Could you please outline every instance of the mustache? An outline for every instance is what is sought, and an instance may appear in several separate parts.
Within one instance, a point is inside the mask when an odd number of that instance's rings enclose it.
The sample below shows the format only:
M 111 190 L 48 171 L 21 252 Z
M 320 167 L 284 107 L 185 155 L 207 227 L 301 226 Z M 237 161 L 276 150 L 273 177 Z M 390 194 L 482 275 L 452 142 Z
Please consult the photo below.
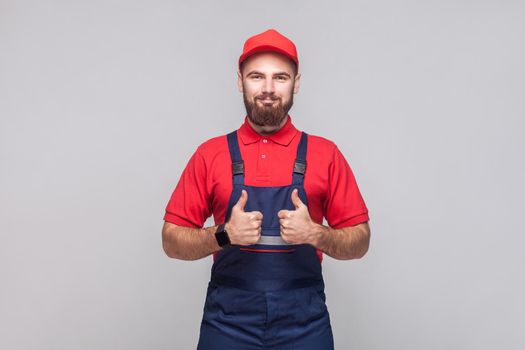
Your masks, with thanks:
M 255 97 L 255 99 L 262 99 L 260 100 L 268 99 L 275 100 L 279 100 L 281 99 L 273 94 L 264 93 Z

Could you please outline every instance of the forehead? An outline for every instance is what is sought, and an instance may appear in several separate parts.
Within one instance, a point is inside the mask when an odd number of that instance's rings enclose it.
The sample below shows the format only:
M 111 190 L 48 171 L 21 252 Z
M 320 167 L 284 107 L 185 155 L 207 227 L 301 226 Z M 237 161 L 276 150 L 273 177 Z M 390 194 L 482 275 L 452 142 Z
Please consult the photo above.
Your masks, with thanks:
M 246 74 L 250 72 L 255 70 L 263 72 L 270 72 L 283 71 L 287 72 L 292 75 L 294 71 L 294 63 L 287 57 L 278 53 L 272 52 L 260 52 L 262 53 L 257 53 L 251 56 L 244 61 L 242 67 L 242 72 L 240 73 Z

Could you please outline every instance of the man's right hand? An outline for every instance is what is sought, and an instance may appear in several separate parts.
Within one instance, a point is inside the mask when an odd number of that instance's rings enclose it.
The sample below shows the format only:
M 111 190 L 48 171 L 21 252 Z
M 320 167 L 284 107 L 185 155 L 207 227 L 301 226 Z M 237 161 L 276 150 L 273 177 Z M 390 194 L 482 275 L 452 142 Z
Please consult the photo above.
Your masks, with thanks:
M 258 211 L 245 212 L 244 209 L 249 196 L 246 191 L 242 190 L 241 196 L 236 204 L 232 208 L 230 220 L 224 225 L 230 239 L 231 244 L 236 245 L 249 245 L 256 244 L 261 235 L 263 214 Z

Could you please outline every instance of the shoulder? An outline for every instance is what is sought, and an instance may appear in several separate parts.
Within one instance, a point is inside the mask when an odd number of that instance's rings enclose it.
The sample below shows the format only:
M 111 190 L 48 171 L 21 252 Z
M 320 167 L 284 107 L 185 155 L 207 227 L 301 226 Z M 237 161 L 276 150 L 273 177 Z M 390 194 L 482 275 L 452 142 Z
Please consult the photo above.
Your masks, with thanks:
M 197 148 L 196 153 L 203 158 L 210 161 L 212 160 L 222 153 L 228 152 L 228 147 L 227 138 L 226 134 L 217 136 L 204 141 Z
M 321 136 L 311 134 L 307 132 L 308 136 L 308 144 L 307 149 L 308 153 L 313 154 L 327 156 L 333 155 L 337 149 L 337 145 L 333 141 Z

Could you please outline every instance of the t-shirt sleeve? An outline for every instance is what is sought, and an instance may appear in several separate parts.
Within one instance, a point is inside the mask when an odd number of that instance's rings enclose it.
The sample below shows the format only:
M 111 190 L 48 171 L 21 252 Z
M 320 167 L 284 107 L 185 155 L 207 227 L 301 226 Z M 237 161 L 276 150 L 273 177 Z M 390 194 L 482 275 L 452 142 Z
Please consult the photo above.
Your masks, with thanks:
M 325 210 L 325 217 L 330 227 L 339 228 L 356 225 L 365 222 L 369 221 L 368 210 L 362 197 L 352 170 L 343 155 L 337 147 L 335 147 L 332 161 L 329 168 L 329 186 Z
M 211 214 L 210 196 L 207 190 L 207 170 L 205 160 L 197 148 L 197 150 L 190 159 L 180 178 L 178 183 L 166 207 L 164 218 L 165 221 L 178 225 L 187 227 L 202 228 L 205 221 Z

